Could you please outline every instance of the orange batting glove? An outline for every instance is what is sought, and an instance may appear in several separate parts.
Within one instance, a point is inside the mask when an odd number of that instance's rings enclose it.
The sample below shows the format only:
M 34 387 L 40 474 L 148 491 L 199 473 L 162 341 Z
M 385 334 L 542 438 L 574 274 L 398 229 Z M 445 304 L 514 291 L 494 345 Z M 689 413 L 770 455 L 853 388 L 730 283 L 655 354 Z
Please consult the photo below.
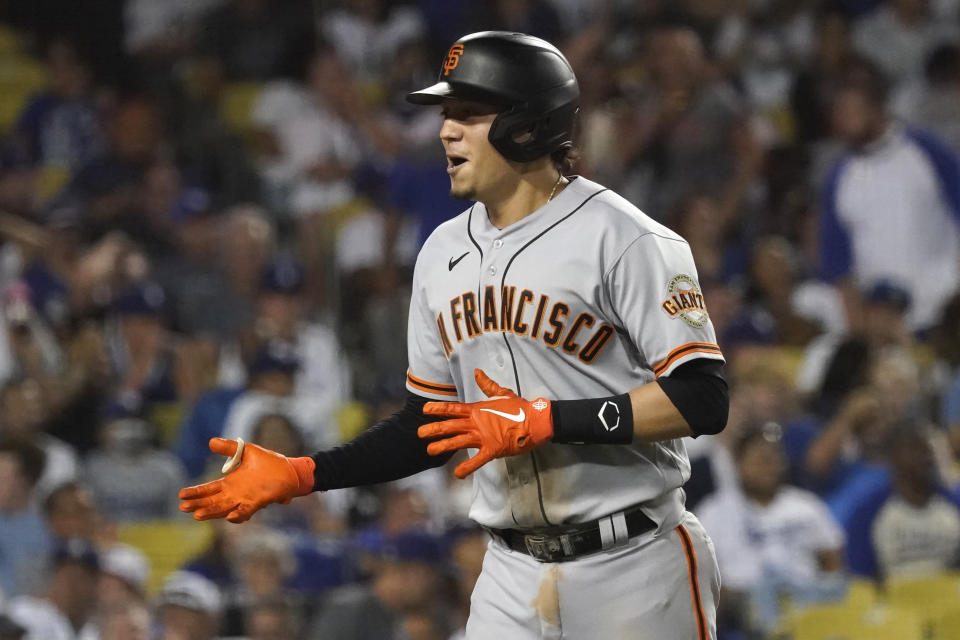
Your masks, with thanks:
M 462 479 L 492 459 L 525 453 L 552 439 L 554 432 L 550 401 L 540 398 L 532 402 L 519 397 L 511 390 L 500 386 L 479 369 L 474 369 L 478 387 L 491 399 L 474 403 L 432 402 L 425 403 L 423 413 L 432 415 L 449 416 L 455 418 L 420 426 L 418 436 L 425 439 L 441 436 L 440 440 L 430 443 L 426 449 L 432 455 L 468 448 L 480 449 L 477 454 L 457 466 L 454 472 L 457 477 Z
M 224 466 L 225 477 L 200 485 L 184 488 L 179 493 L 181 511 L 192 513 L 195 520 L 205 520 L 225 517 L 228 521 L 238 523 L 246 521 L 258 510 L 271 503 L 277 502 L 286 504 L 294 497 L 306 495 L 313 491 L 315 462 L 311 457 L 289 458 L 254 444 L 239 446 L 237 441 L 213 437 L 209 442 L 210 451 L 225 456 L 234 456 Z M 240 457 L 235 456 L 239 449 Z

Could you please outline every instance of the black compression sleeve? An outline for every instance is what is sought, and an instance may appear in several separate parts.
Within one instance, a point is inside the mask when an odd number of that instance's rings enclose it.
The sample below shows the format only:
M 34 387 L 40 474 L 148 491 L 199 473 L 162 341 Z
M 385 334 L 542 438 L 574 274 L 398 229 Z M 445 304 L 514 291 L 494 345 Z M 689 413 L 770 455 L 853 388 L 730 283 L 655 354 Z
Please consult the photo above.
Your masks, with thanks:
M 723 373 L 723 365 L 719 360 L 699 358 L 678 366 L 669 376 L 664 376 L 657 379 L 658 384 L 684 418 L 695 435 L 714 434 L 719 433 L 726 425 L 729 406 L 728 388 Z
M 430 468 L 442 466 L 453 454 L 431 456 L 425 451 L 428 442 L 417 437 L 417 429 L 423 424 L 445 419 L 424 415 L 422 409 L 428 399 L 409 392 L 404 407 L 396 413 L 368 429 L 349 442 L 335 448 L 317 453 L 312 456 L 316 464 L 314 490 L 326 490 L 386 482 L 409 476 Z

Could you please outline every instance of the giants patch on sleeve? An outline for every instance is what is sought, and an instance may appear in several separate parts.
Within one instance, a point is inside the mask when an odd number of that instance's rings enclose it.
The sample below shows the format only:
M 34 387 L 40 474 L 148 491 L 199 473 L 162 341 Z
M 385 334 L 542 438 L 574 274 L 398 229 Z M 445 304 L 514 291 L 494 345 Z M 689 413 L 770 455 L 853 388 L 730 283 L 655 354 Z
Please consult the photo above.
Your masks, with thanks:
M 689 325 L 697 328 L 702 327 L 708 322 L 709 317 L 703 296 L 695 280 L 686 274 L 678 274 L 671 279 L 667 287 L 667 298 L 660 303 L 663 310 L 671 319 L 680 318 Z

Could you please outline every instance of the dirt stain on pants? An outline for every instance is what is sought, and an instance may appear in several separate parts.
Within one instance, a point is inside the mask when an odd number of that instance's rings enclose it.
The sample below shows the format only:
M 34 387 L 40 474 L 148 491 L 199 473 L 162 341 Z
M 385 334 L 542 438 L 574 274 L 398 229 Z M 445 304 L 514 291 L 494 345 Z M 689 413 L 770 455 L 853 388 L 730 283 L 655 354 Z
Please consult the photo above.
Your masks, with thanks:
M 540 619 L 542 639 L 560 638 L 561 628 L 559 593 L 559 582 L 561 575 L 561 567 L 557 564 L 553 564 L 543 573 L 539 585 L 537 594 L 531 604 Z

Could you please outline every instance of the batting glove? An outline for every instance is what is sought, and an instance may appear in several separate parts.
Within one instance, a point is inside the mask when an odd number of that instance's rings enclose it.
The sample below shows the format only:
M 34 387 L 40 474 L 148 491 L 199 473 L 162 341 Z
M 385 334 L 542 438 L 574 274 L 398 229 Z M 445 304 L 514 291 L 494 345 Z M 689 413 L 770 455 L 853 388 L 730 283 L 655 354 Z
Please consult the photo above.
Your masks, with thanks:
M 223 471 L 227 475 L 220 479 L 203 484 L 182 489 L 179 493 L 181 511 L 192 513 L 195 520 L 205 520 L 225 517 L 228 521 L 238 523 L 246 521 L 258 510 L 271 503 L 289 503 L 292 498 L 308 494 L 313 490 L 315 462 L 311 457 L 290 458 L 254 444 L 245 444 L 241 438 L 237 441 L 213 437 L 209 442 L 210 451 L 225 456 L 233 456 L 224 464 Z
M 432 455 L 469 448 L 480 449 L 477 454 L 457 466 L 454 473 L 461 480 L 492 459 L 525 453 L 549 441 L 554 433 L 550 401 L 540 398 L 531 402 L 519 397 L 511 390 L 500 386 L 479 369 L 475 369 L 475 378 L 479 388 L 491 399 L 474 403 L 430 402 L 425 404 L 423 412 L 430 415 L 449 416 L 453 419 L 423 425 L 418 430 L 418 437 L 425 439 L 442 437 L 428 445 L 427 452 Z

